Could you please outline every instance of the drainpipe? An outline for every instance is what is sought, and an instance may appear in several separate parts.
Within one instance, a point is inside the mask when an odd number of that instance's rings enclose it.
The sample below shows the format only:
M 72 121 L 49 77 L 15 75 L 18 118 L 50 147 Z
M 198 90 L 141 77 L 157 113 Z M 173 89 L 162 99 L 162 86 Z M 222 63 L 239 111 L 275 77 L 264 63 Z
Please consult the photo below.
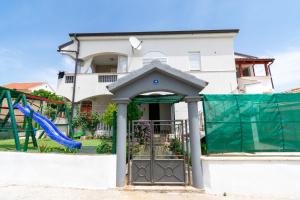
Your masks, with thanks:
M 268 65 L 268 69 L 271 80 L 273 90 L 274 88 L 273 77 L 272 76 L 270 66 L 271 65 L 273 64 L 274 60 Z
M 75 71 L 74 76 L 73 87 L 72 96 L 71 111 L 71 119 L 73 118 L 74 112 L 75 95 L 76 93 L 76 81 L 78 70 L 78 64 L 79 58 L 78 60 L 80 47 L 80 42 L 77 37 L 75 33 L 74 37 L 77 42 L 77 49 L 75 53 L 76 53 L 75 64 Z

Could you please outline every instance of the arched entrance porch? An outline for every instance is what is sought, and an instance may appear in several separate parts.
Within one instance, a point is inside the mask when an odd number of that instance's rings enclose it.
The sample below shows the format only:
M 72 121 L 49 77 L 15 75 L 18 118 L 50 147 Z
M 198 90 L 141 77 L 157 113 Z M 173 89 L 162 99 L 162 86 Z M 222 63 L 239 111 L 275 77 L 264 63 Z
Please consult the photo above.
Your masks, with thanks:
M 191 75 L 175 69 L 158 61 L 154 61 L 140 69 L 135 71 L 113 83 L 108 86 L 108 90 L 114 94 L 113 101 L 118 104 L 117 129 L 117 186 L 121 187 L 125 186 L 126 170 L 126 146 L 127 124 L 127 104 L 137 95 L 149 92 L 162 91 L 169 92 L 184 96 L 184 99 L 188 106 L 189 130 L 191 141 L 192 167 L 192 174 L 193 186 L 199 188 L 203 187 L 201 163 L 200 157 L 201 153 L 200 144 L 200 135 L 198 110 L 199 92 L 203 90 L 208 83 Z

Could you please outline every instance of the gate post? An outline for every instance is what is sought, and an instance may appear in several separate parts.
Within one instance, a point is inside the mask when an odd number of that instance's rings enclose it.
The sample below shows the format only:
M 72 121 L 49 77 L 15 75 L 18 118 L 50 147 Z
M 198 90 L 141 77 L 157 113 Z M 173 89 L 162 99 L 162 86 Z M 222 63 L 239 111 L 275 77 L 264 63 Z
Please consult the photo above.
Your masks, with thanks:
M 118 107 L 117 118 L 117 164 L 116 169 L 117 167 L 116 176 L 116 185 L 117 187 L 121 187 L 125 186 L 126 172 L 126 146 L 127 126 L 127 104 L 129 103 L 129 99 L 113 99 L 114 102 L 117 103 Z
M 199 96 L 188 96 L 184 98 L 188 105 L 188 112 L 189 130 L 191 146 L 192 169 L 192 174 L 193 186 L 197 188 L 203 188 L 203 176 L 201 159 L 200 134 L 199 118 L 198 109 L 198 101 L 200 101 L 201 97 Z

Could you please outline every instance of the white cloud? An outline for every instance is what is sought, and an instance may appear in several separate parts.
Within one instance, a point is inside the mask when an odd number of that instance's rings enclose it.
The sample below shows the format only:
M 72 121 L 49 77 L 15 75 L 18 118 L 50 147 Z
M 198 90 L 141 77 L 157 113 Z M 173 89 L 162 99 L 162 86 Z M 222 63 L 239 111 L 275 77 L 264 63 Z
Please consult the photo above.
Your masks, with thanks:
M 284 91 L 292 88 L 299 87 L 300 87 L 300 50 L 292 49 L 293 50 L 288 50 L 284 52 L 272 54 L 275 59 L 274 63 L 271 66 L 271 70 L 276 91 Z

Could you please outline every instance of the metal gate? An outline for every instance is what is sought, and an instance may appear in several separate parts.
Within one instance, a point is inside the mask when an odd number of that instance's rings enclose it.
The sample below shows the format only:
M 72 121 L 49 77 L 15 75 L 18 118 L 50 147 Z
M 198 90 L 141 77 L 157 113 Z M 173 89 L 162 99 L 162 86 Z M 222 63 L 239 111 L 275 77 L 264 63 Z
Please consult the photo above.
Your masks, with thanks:
M 129 184 L 144 184 L 155 185 L 153 184 L 185 185 L 190 182 L 189 175 L 189 158 L 187 136 L 186 132 L 187 126 L 186 121 L 180 120 L 140 120 L 136 121 L 133 121 L 131 125 L 131 133 L 129 136 L 129 144 L 128 157 L 129 159 L 128 166 Z

